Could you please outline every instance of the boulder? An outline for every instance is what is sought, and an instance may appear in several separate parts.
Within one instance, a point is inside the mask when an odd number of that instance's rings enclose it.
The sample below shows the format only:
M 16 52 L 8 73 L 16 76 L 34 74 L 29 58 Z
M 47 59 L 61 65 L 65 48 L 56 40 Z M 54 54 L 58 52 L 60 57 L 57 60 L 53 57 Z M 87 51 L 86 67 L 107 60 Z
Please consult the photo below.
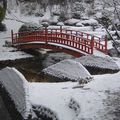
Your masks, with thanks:
M 92 80 L 92 76 L 90 74 L 82 64 L 73 60 L 67 59 L 68 60 L 64 60 L 58 63 L 48 67 L 42 70 L 43 71 L 39 74 L 43 77 L 46 77 L 52 81 L 55 80 L 55 82 L 64 81 L 76 81 L 80 83 L 86 83 L 91 80 Z
M 92 55 L 85 55 L 87 56 L 83 56 L 79 58 L 76 58 L 75 61 L 79 62 L 84 66 L 85 66 L 88 71 L 92 74 L 98 74 L 111 73 L 118 72 L 120 69 L 116 63 L 109 57 L 103 57 Z

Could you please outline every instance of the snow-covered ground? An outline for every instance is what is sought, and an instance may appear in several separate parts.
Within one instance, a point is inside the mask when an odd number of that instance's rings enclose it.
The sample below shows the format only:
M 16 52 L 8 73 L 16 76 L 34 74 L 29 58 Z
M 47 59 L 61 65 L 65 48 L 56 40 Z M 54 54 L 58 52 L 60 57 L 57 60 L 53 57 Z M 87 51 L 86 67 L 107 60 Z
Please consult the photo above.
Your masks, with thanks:
M 23 23 L 22 22 L 29 22 L 35 23 L 39 24 L 41 20 L 50 18 L 49 12 L 48 14 L 47 12 L 43 18 L 39 17 L 27 16 L 23 16 L 18 13 L 20 12 L 11 12 L 11 14 L 7 14 L 6 17 L 6 18 L 10 18 L 9 19 L 5 19 L 3 22 L 6 26 L 7 27 L 7 31 L 5 32 L 1 32 L 0 35 L 0 61 L 5 60 L 11 60 L 23 58 L 29 57 L 33 57 L 32 56 L 20 51 L 18 51 L 14 48 L 7 47 L 3 46 L 5 45 L 5 41 L 9 41 L 10 43 L 11 39 L 11 30 L 15 31 L 14 32 L 14 33 L 19 31 L 18 30 Z M 97 36 L 101 37 L 105 35 L 105 31 L 101 28 L 97 29 L 96 31 L 92 31 L 92 28 L 89 26 L 76 27 L 72 26 L 63 26 L 64 29 L 68 29 L 77 30 L 88 33 L 90 33 Z M 58 28 L 61 26 L 51 26 L 48 28 Z M 93 20 L 90 20 L 90 24 L 93 21 L 94 22 Z M 99 52 L 95 52 L 96 55 Z M 16 19 L 14 20 L 9 20 L 11 19 Z M 68 21 L 71 22 L 72 22 L 72 20 Z M 23 21 L 21 22 L 19 21 Z
M 3 22 L 6 26 L 7 27 L 7 31 L 3 32 L 0 32 L 0 61 L 5 60 L 13 60 L 22 58 L 31 57 L 32 57 L 32 56 L 23 52 L 19 51 L 17 51 L 17 49 L 10 47 L 5 47 L 5 41 L 7 41 L 11 42 L 11 30 L 15 31 L 13 32 L 18 32 L 18 30 L 23 23 L 15 21 L 16 20 L 4 20 Z M 9 14 L 8 16 L 10 16 Z
M 120 93 L 120 72 L 119 72 L 115 74 L 96 75 L 94 76 L 94 80 L 83 86 L 78 84 L 78 82 L 73 82 L 53 83 L 29 83 L 29 87 L 30 93 L 29 91 L 30 96 L 30 100 L 33 105 L 42 105 L 47 107 L 56 112 L 59 119 L 62 120 L 112 120 L 114 119 L 119 120 L 120 116 L 115 114 L 119 111 L 118 105 L 119 107 L 120 103 L 119 105 L 120 97 L 119 99 Z M 14 48 L 3 47 L 3 44 L 4 46 L 6 40 L 11 41 L 10 36 L 10 30 L 13 29 L 15 33 L 16 32 L 17 32 L 19 28 L 23 23 L 15 21 L 9 20 L 5 20 L 4 23 L 5 23 L 7 27 L 7 31 L 5 32 L 1 32 L 0 35 L 0 60 L 18 59 L 21 58 L 27 57 L 31 57 L 31 56 L 23 52 L 19 52 Z M 84 31 L 85 32 L 90 32 L 90 30 L 92 34 L 97 34 L 101 36 L 105 34 L 105 32 L 100 29 L 94 32 L 93 32 L 91 27 L 79 27 L 65 26 L 63 27 L 67 28 Z M 69 105 L 71 98 L 73 99 L 79 104 L 80 108 L 78 115 L 71 109 L 70 110 Z M 33 21 L 37 23 L 39 23 L 39 18 L 27 17 L 18 16 L 20 20 L 26 21 L 29 22 Z M 120 59 L 116 58 L 113 58 L 116 63 L 120 68 Z M 101 55 L 101 53 L 97 52 L 96 53 L 97 55 Z M 111 43 L 109 45 L 111 48 Z M 10 16 L 8 15 L 8 17 L 12 17 Z M 13 52 L 10 51 L 15 51 Z M 116 104 L 114 103 L 117 102 Z
M 115 102 L 113 101 L 117 98 L 119 98 L 119 94 L 116 94 L 115 98 L 114 97 L 110 99 L 109 100 L 109 96 L 115 93 L 120 92 L 120 72 L 119 72 L 115 74 L 95 75 L 94 77 L 94 80 L 87 84 L 82 87 L 77 82 L 71 83 L 73 82 L 57 83 L 31 83 L 29 84 L 30 88 L 30 99 L 32 104 L 35 105 L 42 105 L 47 107 L 56 112 L 60 120 L 83 120 L 81 119 L 88 120 L 112 120 L 115 118 L 117 119 L 115 120 L 119 120 L 119 117 L 114 114 L 114 110 L 117 109 L 117 105 L 110 105 L 113 104 L 109 102 Z M 74 111 L 71 110 L 68 106 L 69 103 L 71 98 L 75 99 L 79 105 L 80 107 L 80 111 L 78 116 L 76 116 Z

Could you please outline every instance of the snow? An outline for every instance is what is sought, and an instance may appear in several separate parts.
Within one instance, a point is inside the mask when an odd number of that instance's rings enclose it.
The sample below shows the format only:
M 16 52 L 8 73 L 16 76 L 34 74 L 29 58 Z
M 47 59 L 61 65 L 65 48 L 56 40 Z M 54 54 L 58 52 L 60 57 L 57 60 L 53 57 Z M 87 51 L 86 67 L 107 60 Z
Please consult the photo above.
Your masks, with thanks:
M 109 92 L 111 92 L 113 93 L 117 91 L 120 91 L 120 79 L 119 81 L 120 76 L 120 72 L 119 72 L 115 74 L 111 74 L 99 75 L 94 76 L 94 80 L 90 82 L 82 87 L 76 82 L 72 83 L 73 82 L 53 83 L 30 83 L 30 97 L 31 103 L 39 106 L 39 104 L 47 107 L 56 112 L 59 118 L 59 120 L 78 120 L 82 119 L 86 120 L 90 119 L 91 120 L 113 120 L 114 117 L 115 119 L 115 114 L 113 115 L 112 113 L 112 116 L 108 114 L 109 110 L 109 105 L 105 101 L 110 102 L 109 98 L 108 97 Z M 72 97 L 78 103 L 80 107 L 80 111 L 78 116 L 68 107 L 71 99 Z M 114 112 L 115 106 L 111 108 Z M 107 92 L 108 90 L 108 94 L 106 94 Z M 119 118 L 120 117 L 116 118 L 119 119 Z
M 70 94 L 66 94 L 69 92 L 64 89 L 61 89 L 65 87 L 66 87 L 65 83 L 52 83 L 54 84 L 46 83 L 47 84 L 39 83 L 30 83 L 30 97 L 31 103 L 34 105 L 38 105 L 36 106 L 42 105 L 49 108 L 53 111 L 55 111 L 59 119 L 60 120 L 72 120 L 73 117 L 74 119 L 75 114 L 72 110 L 68 108 L 67 103 L 68 105 L 71 96 L 69 96 L 71 93 L 71 89 L 70 92 L 69 90 Z M 72 85 L 71 83 L 67 83 L 68 86 L 67 87 Z M 38 96 L 38 92 L 40 93 Z
M 97 20 L 93 19 L 88 19 L 90 20 L 84 20 L 80 21 L 83 25 L 86 24 L 93 25 L 97 25 L 98 24 Z
M 60 26 L 64 26 L 64 23 L 62 22 L 58 22 L 57 25 Z
M 109 57 L 103 57 L 91 55 L 86 55 L 88 56 L 83 56 L 79 58 L 75 59 L 76 61 L 81 63 L 82 65 L 92 67 L 105 69 L 116 70 L 120 70 L 116 63 Z
M 15 68 L 10 68 L 9 67 L 2 69 L 0 72 L 0 84 L 2 84 L 10 96 L 10 97 L 13 101 L 16 106 L 16 108 L 21 115 L 22 115 L 24 119 L 28 118 L 28 117 L 31 113 L 30 114 L 31 106 L 29 99 L 29 94 L 28 90 L 29 88 L 28 83 L 22 74 L 18 72 Z
M 1 32 L 0 35 L 0 61 L 7 60 L 13 60 L 23 58 L 32 57 L 32 56 L 23 52 L 19 51 L 18 52 L 16 48 L 8 47 L 3 46 L 5 45 L 5 41 L 7 41 L 11 42 L 11 30 L 12 28 L 14 32 L 17 32 L 19 28 L 22 24 L 22 23 L 16 21 L 8 20 L 4 20 L 4 25 L 5 23 L 7 27 L 7 31 L 5 32 Z
M 43 108 L 47 108 L 54 112 L 59 119 L 60 120 L 111 120 L 115 119 L 118 120 L 120 119 L 119 114 L 117 117 L 114 112 L 116 109 L 120 110 L 116 107 L 119 107 L 120 95 L 120 72 L 113 74 L 95 75 L 92 81 L 84 85 L 78 85 L 78 81 L 74 82 L 51 83 L 26 83 L 24 78 L 19 72 L 12 68 L 8 70 L 13 70 L 22 81 L 25 86 L 17 86 L 15 82 L 19 83 L 15 76 L 13 76 L 10 72 L 3 74 L 6 71 L 2 70 L 0 71 L 0 80 L 6 87 L 17 105 L 19 104 L 24 107 L 18 107 L 23 116 L 26 116 L 22 110 L 25 106 L 19 98 L 22 94 L 16 94 L 16 88 L 19 87 L 24 89 L 25 87 L 25 92 L 28 91 L 27 85 L 29 85 L 29 94 L 26 94 L 25 98 L 27 102 L 27 110 L 28 112 L 30 107 L 29 104 L 29 100 L 28 95 L 30 97 L 30 101 L 32 105 L 39 106 L 43 106 Z M 15 21 L 9 20 L 3 20 L 7 27 L 7 32 L 0 32 L 0 60 L 13 60 L 22 58 L 33 57 L 23 52 L 18 51 L 14 48 L 3 47 L 6 40 L 11 42 L 10 34 L 10 30 L 13 29 L 16 33 L 20 27 L 23 23 Z M 59 68 L 54 65 L 50 67 L 50 73 L 55 74 L 54 70 L 56 70 L 64 76 L 65 75 L 71 79 L 78 79 L 82 74 L 83 78 L 85 76 L 84 71 L 89 76 L 91 76 L 84 68 L 81 64 L 75 61 L 71 60 L 65 60 L 67 61 L 62 61 L 64 64 L 58 63 Z M 89 24 L 94 25 L 98 24 L 96 20 L 93 19 L 80 21 L 73 19 L 68 20 L 69 24 L 76 24 L 76 26 L 63 26 L 64 29 L 78 30 L 82 32 L 90 33 L 97 36 L 101 37 L 106 34 L 105 30 L 101 27 L 99 27 L 93 31 L 91 26 L 81 26 L 84 24 Z M 90 59 L 90 64 L 89 63 L 88 59 L 84 58 L 84 64 L 90 65 L 94 63 L 94 65 L 100 67 L 105 68 L 120 69 L 120 58 L 112 58 L 108 59 L 108 56 L 96 50 L 95 50 L 94 54 L 98 56 L 104 57 L 105 58 L 94 59 Z M 13 18 L 18 19 L 24 22 L 34 22 L 38 24 L 42 21 L 51 19 L 50 11 L 47 8 L 47 11 L 42 19 L 40 17 L 26 16 L 22 16 L 17 13 L 12 14 L 5 16 L 8 18 Z M 59 26 L 50 26 L 47 28 L 59 28 Z M 112 45 L 110 41 L 108 44 L 108 48 L 112 48 Z M 102 15 L 99 11 L 96 15 L 98 17 Z M 7 74 L 10 78 L 10 81 L 6 78 Z M 56 16 L 53 21 L 54 22 L 58 21 L 57 20 Z M 61 26 L 65 23 L 57 23 Z M 118 67 L 113 63 L 115 62 L 118 66 Z M 116 98 L 117 102 L 113 102 Z M 76 112 L 74 108 L 78 109 Z M 79 25 L 81 27 L 75 27 Z M 2 77 L 7 79 L 1 79 Z M 107 57 L 107 62 L 106 60 Z
M 74 18 L 67 20 L 66 19 L 65 24 L 70 25 L 74 25 L 79 22 L 81 21 L 78 19 L 72 19 Z
M 83 64 L 80 64 L 80 63 L 73 60 L 67 59 L 69 60 L 64 60 L 58 63 L 48 67 L 42 70 L 42 71 L 46 76 L 46 74 L 49 75 L 62 79 L 66 79 L 67 78 L 68 80 L 77 81 L 81 82 L 86 81 L 86 82 L 92 79 L 92 77 L 88 71 L 81 65 Z
M 111 103 L 111 97 L 110 99 L 111 93 L 113 97 L 112 100 L 119 99 L 120 94 L 116 94 L 116 92 L 120 93 L 120 72 L 113 74 L 98 75 L 92 76 L 86 70 L 80 63 L 73 60 L 66 60 L 54 65 L 49 67 L 45 69 L 45 71 L 57 77 L 61 77 L 63 79 L 66 75 L 70 79 L 74 79 L 77 81 L 73 82 L 51 83 L 27 83 L 24 78 L 19 72 L 12 68 L 10 70 L 14 71 L 17 75 L 13 76 L 10 72 L 3 74 L 5 72 L 4 70 L 0 71 L 0 80 L 6 87 L 9 92 L 14 100 L 18 109 L 25 118 L 28 114 L 23 110 L 24 106 L 23 102 L 26 104 L 26 111 L 29 111 L 30 107 L 29 100 L 32 105 L 36 106 L 49 109 L 61 120 L 112 120 L 114 119 L 119 120 L 119 115 L 117 118 L 113 112 L 119 104 L 114 107 L 114 103 L 115 102 Z M 33 57 L 23 52 L 18 51 L 14 48 L 3 47 L 6 40 L 11 42 L 10 33 L 12 28 L 16 33 L 23 23 L 15 21 L 9 20 L 3 20 L 7 27 L 7 32 L 0 32 L 0 61 L 5 60 L 12 60 L 29 57 Z M 88 23 L 94 25 L 98 24 L 94 19 L 79 21 L 80 20 L 71 19 L 67 21 L 71 24 L 76 24 L 76 26 L 63 26 L 65 23 L 57 23 L 65 29 L 69 29 L 76 30 L 83 32 L 90 33 L 93 35 L 101 37 L 106 34 L 105 30 L 101 27 L 100 27 L 93 31 L 91 26 L 81 26 Z M 96 50 L 95 50 L 94 54 L 99 56 L 103 56 L 104 58 L 96 59 L 91 59 L 92 63 L 96 66 L 104 68 L 120 69 L 120 58 L 112 58 L 108 59 L 108 56 Z M 48 20 L 50 21 L 51 18 L 50 11 L 45 13 L 44 17 L 40 18 L 41 17 L 26 16 L 22 16 L 15 12 L 16 21 L 18 17 L 21 21 L 28 22 L 34 22 L 41 25 L 41 21 Z M 82 76 L 82 78 L 90 77 L 94 77 L 93 80 L 84 85 L 79 85 L 79 80 Z M 20 92 L 28 93 L 28 85 L 29 87 L 29 94 L 27 94 L 23 100 L 19 99 L 22 94 L 16 94 L 16 90 L 17 88 L 25 90 Z M 16 83 L 20 83 L 20 81 L 16 79 L 16 76 L 23 80 L 22 82 L 24 86 L 17 86 Z M 84 63 L 90 65 L 88 59 L 84 59 Z M 50 26 L 47 28 L 59 28 L 59 26 Z M 112 48 L 111 42 L 108 43 L 108 48 Z M 8 18 L 13 18 L 14 15 L 7 15 Z M 56 22 L 57 20 L 57 16 L 51 21 Z M 10 80 L 7 79 L 7 74 L 10 78 Z M 107 61 L 103 59 L 107 57 Z M 111 115 L 109 112 L 111 109 Z M 113 63 L 115 62 L 118 66 Z M 78 25 L 81 27 L 76 27 Z M 11 80 L 12 82 L 14 84 L 11 84 Z M 41 113 L 41 109 L 40 110 Z
M 6 19 L 2 22 L 7 25 L 7 31 L 5 32 L 1 32 L 0 35 L 0 61 L 7 60 L 12 60 L 24 58 L 28 57 L 32 57 L 32 56 L 23 52 L 19 51 L 16 48 L 8 47 L 3 46 L 5 45 L 5 41 L 7 41 L 11 42 L 11 29 L 13 29 L 14 33 L 18 32 L 18 30 L 24 23 L 16 21 L 17 20 L 24 21 L 22 22 L 29 23 L 33 23 L 40 24 L 40 20 L 41 21 L 45 19 L 51 19 L 50 17 L 50 13 L 48 12 L 44 15 L 45 16 L 41 18 L 39 17 L 27 16 L 23 16 L 18 12 L 14 13 L 16 12 L 11 12 L 11 14 L 8 14 L 7 12 L 6 18 L 10 18 L 12 19 L 14 18 L 15 20 Z M 64 29 L 68 29 L 77 30 L 83 32 L 89 33 L 92 29 L 90 26 L 82 27 L 67 26 L 63 26 Z M 101 36 L 105 33 L 103 32 L 97 31 L 99 32 L 92 32 L 92 34 L 96 34 L 100 36 Z M 59 26 L 50 26 L 47 28 L 59 28 Z M 76 22 L 80 20 L 74 19 L 70 20 L 68 21 L 73 21 L 73 22 L 75 21 Z M 53 18 L 53 22 L 55 20 L 56 22 L 57 17 Z

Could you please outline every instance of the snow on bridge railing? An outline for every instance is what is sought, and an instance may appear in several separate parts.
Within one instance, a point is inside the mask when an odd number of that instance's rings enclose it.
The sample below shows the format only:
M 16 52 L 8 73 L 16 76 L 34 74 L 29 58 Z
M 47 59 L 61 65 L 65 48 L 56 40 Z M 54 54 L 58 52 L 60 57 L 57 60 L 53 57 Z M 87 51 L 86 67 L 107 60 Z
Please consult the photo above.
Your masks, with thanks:
M 104 36 L 104 38 L 100 38 L 100 37 L 94 35 L 94 36 L 90 34 L 83 32 L 75 30 L 62 29 L 62 27 L 59 28 L 61 29 L 47 29 L 55 32 L 60 32 L 69 34 L 81 37 L 87 40 L 86 41 L 90 46 L 90 40 L 94 40 L 94 47 L 98 50 L 104 52 L 106 55 L 107 53 L 107 35 Z
M 24 43 L 33 42 L 45 42 L 45 44 L 51 43 L 55 43 L 60 44 L 61 47 L 62 47 L 61 45 L 65 45 L 76 49 L 84 52 L 88 54 L 93 54 L 93 41 L 90 42 L 90 44 L 88 44 L 87 39 L 66 33 L 55 32 L 54 33 L 52 29 L 52 33 L 50 30 L 44 30 L 42 31 L 38 31 L 34 32 L 36 31 L 31 32 L 19 33 L 12 34 L 12 43 L 15 44 L 19 45 Z
M 93 47 L 94 47 L 99 50 L 105 53 L 107 53 L 107 40 L 105 36 L 104 42 L 105 42 L 103 45 L 103 41 L 99 37 L 93 36 L 89 34 L 78 31 L 72 30 L 66 30 L 61 28 L 59 29 L 50 29 L 44 28 L 46 29 L 42 29 L 37 31 L 32 31 L 26 32 L 14 33 L 13 35 L 13 31 L 11 32 L 12 38 L 12 43 L 15 44 L 19 44 L 29 42 L 45 42 L 47 44 L 49 42 L 56 43 L 68 46 L 73 48 L 77 48 L 75 49 L 80 50 L 84 52 L 89 54 L 93 54 Z M 102 41 L 102 43 L 100 42 Z

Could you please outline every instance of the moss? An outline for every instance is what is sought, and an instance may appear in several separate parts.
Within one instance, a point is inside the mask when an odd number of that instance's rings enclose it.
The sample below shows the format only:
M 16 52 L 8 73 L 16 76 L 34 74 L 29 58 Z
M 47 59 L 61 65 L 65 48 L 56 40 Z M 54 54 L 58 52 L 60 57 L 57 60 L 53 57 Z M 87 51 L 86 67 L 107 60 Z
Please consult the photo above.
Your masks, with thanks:
M 2 22 L 5 17 L 5 9 L 0 6 L 0 24 Z

